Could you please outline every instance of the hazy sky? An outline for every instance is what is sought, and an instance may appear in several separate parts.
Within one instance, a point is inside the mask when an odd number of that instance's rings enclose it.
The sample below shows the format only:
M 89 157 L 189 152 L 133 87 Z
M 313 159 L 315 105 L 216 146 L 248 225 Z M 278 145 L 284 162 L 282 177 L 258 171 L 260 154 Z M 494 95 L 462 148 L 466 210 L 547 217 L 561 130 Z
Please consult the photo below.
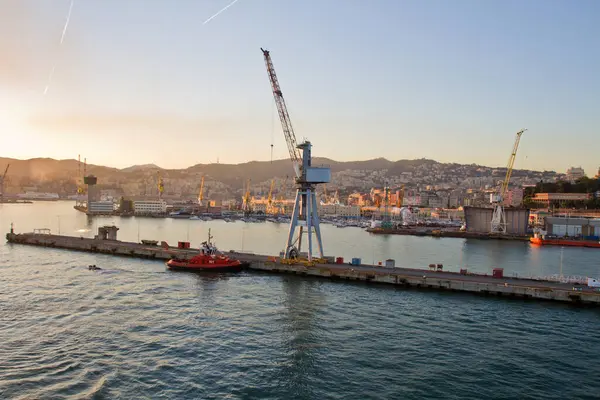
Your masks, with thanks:
M 583 167 L 593 176 L 599 165 L 600 93 L 600 0 L 505 0 L 241 0 L 205 25 L 204 21 L 232 0 L 75 0 L 64 44 L 59 44 L 71 0 L 0 0 L 0 156 L 23 158 L 39 157 L 76 158 L 79 153 L 91 163 L 121 167 L 148 162 L 172 168 L 217 161 L 228 163 L 270 159 L 270 143 L 274 140 L 275 158 L 286 158 L 287 154 L 260 47 L 270 50 L 298 139 L 311 139 L 314 154 L 338 160 L 428 158 L 440 161 L 505 165 L 518 129 L 526 128 L 515 167 L 564 171 L 571 165 Z M 43 92 L 54 64 L 57 68 L 47 94 Z

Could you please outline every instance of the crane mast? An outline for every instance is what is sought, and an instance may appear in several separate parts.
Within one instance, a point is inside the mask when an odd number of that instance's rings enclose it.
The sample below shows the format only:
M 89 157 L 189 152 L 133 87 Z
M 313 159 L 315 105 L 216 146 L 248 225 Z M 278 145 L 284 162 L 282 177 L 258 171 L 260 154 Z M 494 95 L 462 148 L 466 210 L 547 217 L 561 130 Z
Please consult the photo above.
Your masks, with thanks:
M 267 214 L 274 214 L 273 209 L 273 197 L 274 179 L 272 179 L 270 186 L 269 193 L 268 193 L 266 209 Z
M 164 185 L 162 177 L 160 173 L 160 171 L 158 171 L 157 174 L 157 185 L 158 195 L 158 199 L 161 200 L 163 195 L 164 189 Z
M 307 141 L 298 144 L 296 138 L 269 51 L 261 48 L 264 58 L 273 94 L 277 107 L 289 153 L 294 169 L 297 187 L 295 201 L 291 219 L 287 242 L 284 253 L 284 259 L 298 259 L 301 253 L 303 231 L 307 234 L 308 249 L 307 254 L 308 261 L 312 263 L 313 237 L 315 233 L 320 258 L 324 258 L 318 213 L 318 207 L 316 195 L 316 185 L 331 182 L 331 170 L 327 167 L 312 167 L 311 143 Z M 298 237 L 294 235 L 298 227 Z
M 245 214 L 248 215 L 251 213 L 251 196 L 250 191 L 251 179 L 248 179 L 247 181 L 245 190 L 242 201 L 242 208 Z
M 198 202 L 199 206 L 203 206 L 204 193 L 203 195 L 203 193 L 205 176 L 203 175 L 201 179 L 201 182 L 199 191 Z
M 492 198 L 493 209 L 494 209 L 491 222 L 491 233 L 506 233 L 506 216 L 504 210 L 503 203 L 505 198 L 512 173 L 521 136 L 527 129 L 520 130 L 522 131 L 517 132 L 515 142 L 507 164 L 507 169 L 505 177 L 497 193 Z
M 507 170 L 506 175 L 501 187 L 500 194 L 502 200 L 503 200 L 508 188 L 509 183 L 512 173 L 521 136 L 525 130 L 522 130 L 517 133 L 515 141 L 512 152 L 509 158 L 507 165 Z

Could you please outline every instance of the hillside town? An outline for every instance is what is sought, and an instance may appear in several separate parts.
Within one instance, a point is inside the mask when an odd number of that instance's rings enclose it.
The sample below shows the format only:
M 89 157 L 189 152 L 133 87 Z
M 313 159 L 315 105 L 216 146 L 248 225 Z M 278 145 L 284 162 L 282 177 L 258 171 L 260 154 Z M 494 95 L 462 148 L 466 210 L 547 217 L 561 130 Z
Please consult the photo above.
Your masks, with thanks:
M 2 182 L 3 201 L 20 200 L 52 200 L 63 199 L 80 200 L 86 198 L 87 188 L 83 181 L 83 175 L 94 175 L 97 183 L 94 187 L 93 204 L 88 205 L 88 212 L 107 213 L 118 209 L 120 200 L 132 201 L 131 211 L 139 213 L 165 213 L 181 205 L 200 203 L 213 209 L 242 210 L 271 214 L 289 214 L 294 201 L 295 186 L 292 177 L 281 175 L 282 166 L 289 166 L 289 161 L 281 160 L 274 163 L 253 162 L 260 173 L 254 173 L 250 167 L 235 171 L 236 166 L 217 164 L 199 165 L 183 170 L 165 170 L 153 165 L 135 166 L 120 170 L 104 167 L 90 166 L 80 161 L 65 169 L 47 166 L 45 176 L 9 172 Z M 431 160 L 406 160 L 391 162 L 383 159 L 361 162 L 333 163 L 331 183 L 323 186 L 318 194 L 324 215 L 351 217 L 378 214 L 386 205 L 390 210 L 410 207 L 433 211 L 466 207 L 486 207 L 506 175 L 506 168 L 499 168 L 451 163 L 441 163 Z M 563 195 L 536 193 L 536 186 L 554 185 L 558 182 L 576 182 L 586 176 L 582 168 L 572 167 L 564 173 L 548 171 L 514 170 L 503 203 L 508 207 L 528 206 L 534 208 L 539 207 L 584 205 L 599 197 L 597 192 Z

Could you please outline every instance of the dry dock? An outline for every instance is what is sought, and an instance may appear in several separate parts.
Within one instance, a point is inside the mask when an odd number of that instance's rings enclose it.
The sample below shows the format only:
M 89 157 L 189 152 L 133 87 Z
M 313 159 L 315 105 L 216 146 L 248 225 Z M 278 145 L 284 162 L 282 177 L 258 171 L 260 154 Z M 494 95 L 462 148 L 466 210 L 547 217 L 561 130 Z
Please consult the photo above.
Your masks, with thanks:
M 487 275 L 458 273 L 394 267 L 390 268 L 370 265 L 322 264 L 309 265 L 301 263 L 295 264 L 280 263 L 279 258 L 245 253 L 230 252 L 231 256 L 250 263 L 250 269 L 274 273 L 286 273 L 342 280 L 372 282 L 408 287 L 425 288 L 466 292 L 488 295 L 546 300 L 582 304 L 600 305 L 600 292 L 584 286 L 576 287 L 571 284 L 557 282 L 506 277 L 498 278 Z M 105 239 L 97 237 L 93 239 L 78 237 L 55 235 L 44 233 L 26 233 L 18 234 L 11 232 L 6 235 L 7 241 L 11 243 L 131 257 L 161 260 L 167 260 L 173 257 L 184 257 L 197 253 L 198 249 L 181 249 L 174 247 L 165 247 Z

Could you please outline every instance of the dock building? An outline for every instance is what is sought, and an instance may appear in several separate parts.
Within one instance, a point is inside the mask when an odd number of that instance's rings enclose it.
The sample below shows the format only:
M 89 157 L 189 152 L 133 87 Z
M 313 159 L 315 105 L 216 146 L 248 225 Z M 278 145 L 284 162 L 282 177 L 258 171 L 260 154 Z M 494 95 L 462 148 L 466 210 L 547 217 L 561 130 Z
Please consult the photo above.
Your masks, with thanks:
M 133 202 L 134 214 L 162 214 L 166 213 L 167 209 L 167 204 L 165 200 L 137 200 Z
M 587 193 L 536 193 L 531 201 L 548 207 L 552 205 L 559 206 L 563 203 L 568 202 L 585 202 L 591 198 L 591 194 Z
M 596 219 L 577 217 L 551 217 L 549 216 L 545 218 L 545 225 L 547 234 L 563 237 L 577 237 L 579 236 L 592 239 L 596 239 L 600 234 L 600 219 Z

